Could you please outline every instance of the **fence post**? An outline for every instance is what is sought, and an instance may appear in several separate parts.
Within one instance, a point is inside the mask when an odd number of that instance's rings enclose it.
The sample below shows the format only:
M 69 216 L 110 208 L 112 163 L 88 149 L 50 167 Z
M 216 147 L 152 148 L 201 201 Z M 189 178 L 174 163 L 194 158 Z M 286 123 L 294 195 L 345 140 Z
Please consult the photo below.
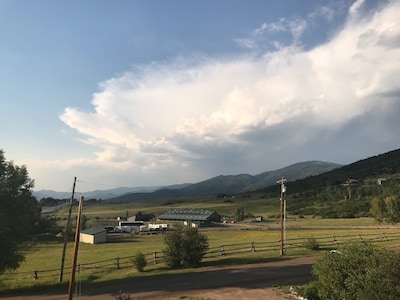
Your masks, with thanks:
M 221 255 L 225 255 L 224 247 L 225 246 L 221 245 L 220 246 Z
M 254 241 L 251 241 L 251 252 L 255 252 L 256 250 L 255 246 Z
M 335 235 L 333 235 L 333 240 L 336 246 L 337 246 L 338 243 Z
M 35 269 L 33 274 L 33 278 L 34 280 L 38 280 L 39 276 L 38 278 L 38 274 L 37 269 Z
M 157 253 L 158 252 L 154 251 L 153 256 L 153 263 L 156 264 L 157 264 Z
M 116 260 L 116 265 L 117 269 L 120 269 L 120 258 L 118 257 L 114 260 Z

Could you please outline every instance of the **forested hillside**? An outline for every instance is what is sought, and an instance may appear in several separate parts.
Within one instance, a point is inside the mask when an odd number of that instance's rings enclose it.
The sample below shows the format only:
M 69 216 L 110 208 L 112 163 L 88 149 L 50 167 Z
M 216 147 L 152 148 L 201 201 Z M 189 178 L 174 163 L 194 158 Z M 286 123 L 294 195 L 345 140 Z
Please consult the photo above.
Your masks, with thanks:
M 318 215 L 324 217 L 336 218 L 343 217 L 358 217 L 371 215 L 370 211 L 373 200 L 377 201 L 378 205 L 389 206 L 397 205 L 399 201 L 400 189 L 400 149 L 365 159 L 322 174 L 317 176 L 311 176 L 307 178 L 287 183 L 288 212 L 293 214 L 300 215 Z M 263 190 L 267 192 L 273 192 L 277 187 L 271 187 Z M 387 203 L 389 198 L 394 200 L 392 204 Z
M 181 187 L 166 187 L 150 193 L 131 193 L 118 197 L 107 199 L 107 201 L 116 202 L 128 202 L 149 199 L 159 199 L 175 197 L 175 198 L 184 197 L 198 197 L 224 195 L 233 195 L 241 193 L 248 193 L 252 191 L 274 185 L 277 180 L 284 175 L 290 178 L 291 181 L 313 175 L 320 174 L 339 167 L 340 165 L 333 163 L 317 161 L 308 161 L 294 164 L 277 170 L 265 172 L 257 175 L 244 174 L 234 175 L 221 175 L 197 183 L 184 185 Z

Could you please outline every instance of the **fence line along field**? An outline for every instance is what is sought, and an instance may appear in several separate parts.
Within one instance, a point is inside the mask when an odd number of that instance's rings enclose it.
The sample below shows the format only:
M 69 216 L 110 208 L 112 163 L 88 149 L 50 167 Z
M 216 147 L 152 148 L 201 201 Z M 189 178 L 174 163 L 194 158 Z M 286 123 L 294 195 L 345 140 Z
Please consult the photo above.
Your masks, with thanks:
M 234 219 L 235 212 L 239 207 L 245 211 L 246 218 L 243 222 L 222 224 L 213 227 L 198 229 L 208 237 L 209 246 L 202 263 L 201 268 L 209 268 L 251 263 L 266 262 L 272 260 L 291 258 L 304 255 L 319 256 L 321 251 L 335 249 L 339 244 L 347 240 L 367 240 L 389 248 L 398 247 L 398 228 L 394 226 L 380 226 L 371 218 L 335 219 L 325 219 L 310 217 L 294 217 L 288 216 L 286 224 L 287 249 L 285 258 L 280 256 L 279 199 L 254 194 L 251 198 L 241 199 L 218 199 L 214 197 L 190 199 L 171 199 L 125 203 L 100 203 L 84 205 L 83 214 L 87 220 L 86 226 L 92 227 L 109 225 L 107 220 L 117 220 L 117 217 L 127 217 L 138 213 L 159 215 L 167 210 L 176 208 L 212 210 L 229 219 Z M 77 279 L 89 283 L 138 276 L 150 276 L 155 274 L 192 271 L 187 269 L 171 270 L 163 263 L 164 234 L 149 235 L 129 234 L 108 234 L 106 243 L 96 245 L 80 243 L 78 261 L 79 266 Z M 0 275 L 0 292 L 23 288 L 32 288 L 58 284 L 64 237 L 55 238 L 55 234 L 47 237 L 37 237 L 36 241 L 31 243 L 24 255 L 26 259 L 17 270 Z M 67 283 L 72 262 L 73 243 L 71 240 L 67 246 L 62 285 Z M 65 227 L 69 207 L 65 206 L 47 215 L 57 220 L 59 226 Z M 138 252 L 144 253 L 147 261 L 144 272 L 137 272 L 133 266 L 132 257 Z M 315 238 L 322 247 L 320 251 L 312 251 L 303 246 L 308 238 Z M 256 215 L 263 217 L 263 222 L 255 222 Z M 76 216 L 76 210 L 73 210 L 72 221 Z
M 256 263 L 307 255 L 316 256 L 321 255 L 321 251 L 332 250 L 345 241 L 351 240 L 366 241 L 389 248 L 399 247 L 400 231 L 395 226 L 377 226 L 370 220 L 363 220 L 360 226 L 354 226 L 356 222 L 336 219 L 334 224 L 350 224 L 334 227 L 331 220 L 304 221 L 305 226 L 300 226 L 301 220 L 295 220 L 297 226 L 288 226 L 286 245 L 286 254 L 283 258 L 279 253 L 280 241 L 280 235 L 274 220 L 269 224 L 247 223 L 242 225 L 230 224 L 219 227 L 205 228 L 199 228 L 208 238 L 210 246 L 203 259 L 202 268 L 208 268 L 226 266 L 237 264 Z M 79 251 L 77 280 L 89 283 L 138 276 L 150 276 L 155 274 L 171 272 L 187 272 L 191 270 L 169 270 L 163 261 L 164 238 L 164 234 L 150 235 L 123 234 L 109 235 L 107 243 L 94 245 L 81 243 Z M 57 285 L 63 244 L 62 239 L 53 238 L 32 244 L 29 251 L 25 253 L 26 259 L 17 270 L 0 275 L 1 289 L 6 290 L 48 285 Z M 136 252 L 141 252 L 145 254 L 147 265 L 144 272 L 137 272 L 133 266 L 132 259 Z M 71 268 L 72 242 L 68 244 L 64 273 L 64 285 L 68 280 Z M 315 239 L 319 245 L 321 250 L 313 251 L 305 247 L 305 241 L 310 238 Z

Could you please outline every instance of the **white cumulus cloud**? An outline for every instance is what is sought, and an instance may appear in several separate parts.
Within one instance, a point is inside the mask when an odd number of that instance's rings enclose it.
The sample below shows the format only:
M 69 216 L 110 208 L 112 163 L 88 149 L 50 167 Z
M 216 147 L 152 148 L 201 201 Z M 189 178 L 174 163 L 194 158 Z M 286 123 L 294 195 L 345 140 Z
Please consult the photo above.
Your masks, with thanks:
M 242 56 L 225 60 L 208 58 L 197 60 L 190 59 L 139 66 L 124 74 L 101 83 L 98 92 L 92 96 L 93 111 L 84 112 L 76 108 L 67 107 L 60 118 L 65 124 L 79 132 L 86 142 L 101 149 L 96 154 L 95 163 L 111 165 L 117 168 L 167 176 L 165 172 L 180 172 L 189 178 L 189 173 L 206 174 L 222 172 L 266 171 L 269 164 L 259 165 L 265 160 L 271 160 L 270 166 L 277 166 L 276 156 L 285 155 L 287 161 L 297 162 L 304 159 L 329 157 L 325 153 L 337 151 L 330 157 L 341 159 L 340 150 L 332 149 L 332 144 L 351 152 L 351 141 L 363 144 L 383 142 L 377 127 L 385 131 L 385 143 L 396 136 L 393 111 L 398 109 L 400 62 L 400 24 L 398 17 L 400 1 L 391 1 L 386 7 L 367 18 L 356 16 L 364 1 L 357 1 L 350 9 L 351 18 L 339 32 L 328 41 L 310 50 L 304 50 L 297 43 L 307 26 L 307 21 L 299 19 L 288 20 L 284 19 L 275 24 L 264 24 L 255 30 L 255 35 L 267 31 L 289 31 L 293 37 L 293 44 L 259 55 Z M 332 18 L 333 11 L 326 7 L 319 12 L 328 19 Z M 249 40 L 243 39 L 250 49 L 254 46 Z

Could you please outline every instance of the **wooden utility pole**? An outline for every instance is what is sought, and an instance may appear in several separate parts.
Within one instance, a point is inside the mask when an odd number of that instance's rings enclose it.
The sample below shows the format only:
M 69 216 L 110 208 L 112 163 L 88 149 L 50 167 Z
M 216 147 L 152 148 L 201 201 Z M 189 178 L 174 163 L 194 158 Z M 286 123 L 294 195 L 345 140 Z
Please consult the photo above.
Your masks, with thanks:
M 64 236 L 64 243 L 61 261 L 61 264 L 59 278 L 59 282 L 62 282 L 63 276 L 64 267 L 66 250 L 67 245 L 68 241 L 68 232 L 70 227 L 70 223 L 72 208 L 74 200 L 74 196 L 76 183 L 76 177 L 74 177 L 74 181 L 73 186 L 72 193 L 69 206 L 69 212 L 68 216 L 67 223 Z
M 284 239 L 284 232 L 286 228 L 285 228 L 284 224 L 286 220 L 285 211 L 286 206 L 285 199 L 285 195 L 286 189 L 285 185 L 286 179 L 287 178 L 283 177 L 276 183 L 280 184 L 281 188 L 280 199 L 280 245 L 280 253 L 281 255 L 285 255 L 286 249 L 285 250 L 286 247 Z
M 78 214 L 76 224 L 75 237 L 75 241 L 74 248 L 72 265 L 69 284 L 68 295 L 68 300 L 72 300 L 73 296 L 73 288 L 75 280 L 76 265 L 78 254 L 80 235 L 80 230 L 81 216 L 83 204 L 84 199 L 82 195 L 80 198 L 78 210 Z

